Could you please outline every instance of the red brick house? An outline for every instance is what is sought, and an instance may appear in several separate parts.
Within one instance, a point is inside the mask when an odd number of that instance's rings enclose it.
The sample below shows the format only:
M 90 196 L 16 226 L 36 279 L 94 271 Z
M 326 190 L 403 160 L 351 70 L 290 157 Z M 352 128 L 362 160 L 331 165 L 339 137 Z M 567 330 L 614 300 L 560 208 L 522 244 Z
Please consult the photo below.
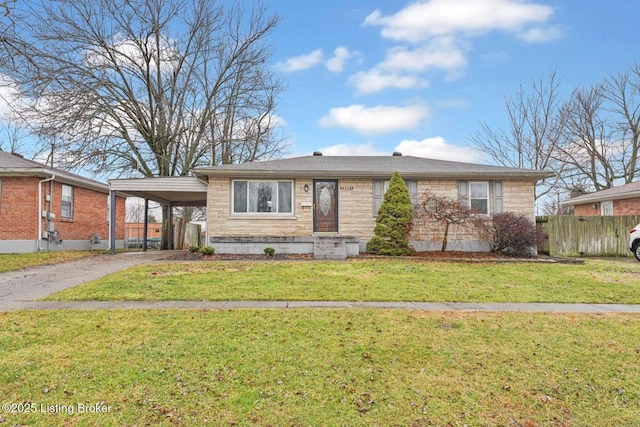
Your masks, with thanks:
M 565 205 L 573 206 L 575 216 L 615 216 L 640 215 L 640 181 L 627 184 L 595 192 L 570 199 L 564 202 Z
M 32 252 L 42 250 L 72 250 L 96 248 L 107 249 L 109 241 L 109 186 L 105 184 L 22 158 L 21 156 L 0 151 L 0 253 Z M 115 227 L 116 247 L 123 246 L 124 234 L 125 198 L 118 196 L 116 200 L 117 205 Z

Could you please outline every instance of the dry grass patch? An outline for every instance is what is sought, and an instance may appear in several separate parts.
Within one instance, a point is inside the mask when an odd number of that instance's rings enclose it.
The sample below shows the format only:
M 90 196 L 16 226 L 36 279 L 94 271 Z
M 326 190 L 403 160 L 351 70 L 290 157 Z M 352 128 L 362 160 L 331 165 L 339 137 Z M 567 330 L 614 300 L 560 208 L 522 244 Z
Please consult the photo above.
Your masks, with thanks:
M 0 272 L 16 270 L 42 265 L 46 265 L 78 259 L 96 255 L 103 252 L 81 251 L 52 251 L 48 252 L 25 253 L 17 254 L 0 254 Z

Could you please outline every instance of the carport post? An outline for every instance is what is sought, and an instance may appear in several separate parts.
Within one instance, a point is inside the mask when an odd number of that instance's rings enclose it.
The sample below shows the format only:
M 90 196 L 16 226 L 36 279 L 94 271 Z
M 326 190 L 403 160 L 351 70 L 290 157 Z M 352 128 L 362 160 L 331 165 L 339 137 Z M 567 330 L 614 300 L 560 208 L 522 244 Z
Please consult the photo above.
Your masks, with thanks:
M 169 202 L 168 217 L 168 237 L 167 248 L 170 250 L 174 249 L 173 248 L 173 204 Z
M 148 199 L 145 198 L 144 210 L 143 229 L 143 241 L 142 245 L 143 253 L 147 251 L 148 227 L 148 211 L 149 203 Z
M 111 254 L 116 254 L 116 193 L 114 190 L 110 190 L 109 197 L 110 195 L 110 201 L 109 212 L 110 216 L 109 225 L 109 245 Z

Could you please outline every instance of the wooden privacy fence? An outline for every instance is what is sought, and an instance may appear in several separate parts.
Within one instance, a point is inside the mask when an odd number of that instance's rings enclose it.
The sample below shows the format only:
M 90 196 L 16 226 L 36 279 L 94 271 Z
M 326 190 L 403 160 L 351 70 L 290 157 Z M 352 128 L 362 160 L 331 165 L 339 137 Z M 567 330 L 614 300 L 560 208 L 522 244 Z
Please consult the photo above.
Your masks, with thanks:
M 629 231 L 640 222 L 640 215 L 624 216 L 597 216 L 587 217 L 568 215 L 560 216 L 544 216 L 536 218 L 537 226 L 543 229 L 548 238 L 538 249 L 540 253 L 546 253 L 552 256 L 632 256 L 629 247 Z
M 173 238 L 174 242 L 174 249 L 185 249 L 191 246 L 201 246 L 201 226 L 197 224 L 189 223 L 184 219 L 180 217 L 173 218 L 174 230 Z

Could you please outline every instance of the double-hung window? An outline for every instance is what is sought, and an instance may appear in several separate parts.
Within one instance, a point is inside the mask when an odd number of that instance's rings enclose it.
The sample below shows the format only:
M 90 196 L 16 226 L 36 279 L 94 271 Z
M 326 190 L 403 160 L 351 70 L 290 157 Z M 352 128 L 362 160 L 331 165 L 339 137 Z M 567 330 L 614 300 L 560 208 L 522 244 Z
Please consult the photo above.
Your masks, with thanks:
M 73 187 L 69 185 L 62 184 L 61 212 L 61 218 L 70 219 L 73 217 Z
M 237 180 L 233 182 L 233 213 L 274 213 L 289 214 L 293 212 L 293 181 L 263 181 Z
M 373 180 L 373 217 L 377 216 L 377 213 L 382 203 L 384 196 L 389 186 L 390 180 Z M 411 201 L 414 206 L 416 206 L 418 199 L 418 194 L 417 181 L 413 180 L 404 180 L 405 184 L 409 192 Z
M 487 215 L 503 212 L 503 205 L 502 181 L 459 181 L 458 186 L 460 203 L 464 204 L 477 213 Z

